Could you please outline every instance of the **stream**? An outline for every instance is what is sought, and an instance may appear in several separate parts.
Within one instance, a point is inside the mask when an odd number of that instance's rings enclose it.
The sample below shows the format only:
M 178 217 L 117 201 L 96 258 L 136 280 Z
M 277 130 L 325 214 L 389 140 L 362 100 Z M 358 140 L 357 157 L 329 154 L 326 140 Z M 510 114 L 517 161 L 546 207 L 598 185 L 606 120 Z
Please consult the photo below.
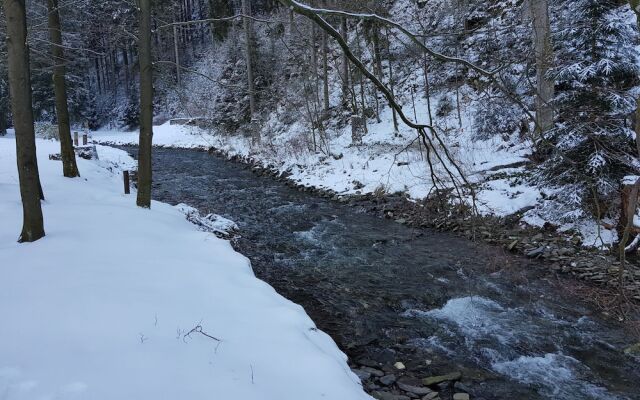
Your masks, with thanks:
M 640 362 L 623 354 L 623 349 L 635 342 L 621 327 L 601 320 L 599 314 L 559 288 L 554 277 L 534 262 L 506 254 L 500 249 L 466 240 L 451 234 L 409 227 L 368 214 L 362 209 L 300 192 L 271 177 L 258 177 L 241 165 L 207 153 L 188 150 L 154 149 L 154 199 L 172 204 L 185 203 L 197 208 L 203 213 L 216 213 L 233 220 L 239 225 L 241 238 L 234 241 L 234 247 L 250 259 L 257 276 L 270 284 L 282 295 L 303 306 L 319 328 L 331 335 L 355 366 L 372 363 L 390 365 L 400 360 L 406 367 L 406 373 L 419 378 L 461 371 L 464 377 L 459 384 L 476 399 L 640 399 Z

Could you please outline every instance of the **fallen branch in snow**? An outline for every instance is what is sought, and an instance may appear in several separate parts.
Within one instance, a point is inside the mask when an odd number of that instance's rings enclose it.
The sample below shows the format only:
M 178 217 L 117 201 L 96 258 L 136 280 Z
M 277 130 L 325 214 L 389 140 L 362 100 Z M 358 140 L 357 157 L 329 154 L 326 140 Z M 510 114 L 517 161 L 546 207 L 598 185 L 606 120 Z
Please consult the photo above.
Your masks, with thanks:
M 640 245 L 640 235 L 637 235 L 631 243 L 625 247 L 625 251 L 626 253 L 630 253 L 636 250 L 637 250 Z

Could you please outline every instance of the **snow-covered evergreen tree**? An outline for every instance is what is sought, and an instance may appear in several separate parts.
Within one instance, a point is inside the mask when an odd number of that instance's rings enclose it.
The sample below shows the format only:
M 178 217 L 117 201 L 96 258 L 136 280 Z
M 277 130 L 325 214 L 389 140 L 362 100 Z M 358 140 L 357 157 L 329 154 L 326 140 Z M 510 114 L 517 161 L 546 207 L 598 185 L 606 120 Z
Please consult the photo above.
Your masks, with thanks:
M 594 199 L 592 189 L 596 189 L 599 197 L 611 196 L 618 188 L 619 179 L 629 170 L 633 156 L 633 136 L 628 123 L 628 117 L 635 105 L 633 90 L 638 84 L 637 52 L 635 46 L 638 36 L 629 14 L 628 6 L 612 0 L 566 0 L 561 3 L 555 19 L 556 67 L 553 72 L 556 81 L 557 93 L 554 104 L 558 117 L 555 128 L 548 132 L 538 143 L 539 155 L 545 159 L 544 168 L 546 177 L 556 184 L 575 184 L 578 191 L 577 198 L 581 201 Z

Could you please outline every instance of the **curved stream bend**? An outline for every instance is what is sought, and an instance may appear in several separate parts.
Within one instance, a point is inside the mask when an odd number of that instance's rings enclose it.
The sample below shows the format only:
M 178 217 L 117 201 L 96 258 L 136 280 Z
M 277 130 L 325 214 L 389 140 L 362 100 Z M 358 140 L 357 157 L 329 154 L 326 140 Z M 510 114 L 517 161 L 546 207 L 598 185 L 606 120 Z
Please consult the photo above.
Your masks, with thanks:
M 464 378 L 462 382 L 476 398 L 576 399 L 640 398 L 640 368 L 638 362 L 622 354 L 622 349 L 631 343 L 619 330 L 607 327 L 573 299 L 565 297 L 546 282 L 539 269 L 526 265 L 522 259 L 501 255 L 497 249 L 473 243 L 449 234 L 414 229 L 369 215 L 350 207 L 296 191 L 270 178 L 260 178 L 236 164 L 206 153 L 187 150 L 156 149 L 154 155 L 154 199 L 174 204 L 187 203 L 205 213 L 217 213 L 238 222 L 242 237 L 234 245 L 250 258 L 257 276 L 275 287 L 280 293 L 303 306 L 321 329 L 329 333 L 353 360 L 371 360 L 389 365 L 402 360 L 411 376 L 422 377 L 462 370 Z

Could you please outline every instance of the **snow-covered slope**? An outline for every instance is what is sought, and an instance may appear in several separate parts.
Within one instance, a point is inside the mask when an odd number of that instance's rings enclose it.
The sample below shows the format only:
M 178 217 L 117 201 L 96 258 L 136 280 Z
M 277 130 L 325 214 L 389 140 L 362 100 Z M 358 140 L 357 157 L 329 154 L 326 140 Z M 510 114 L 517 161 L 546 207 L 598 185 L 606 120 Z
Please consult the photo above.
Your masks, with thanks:
M 151 211 L 136 208 L 134 197 L 121 194 L 121 180 L 113 164 L 131 161 L 124 152 L 98 147 L 101 162 L 78 160 L 82 179 L 63 179 L 59 162 L 48 160 L 48 154 L 57 151 L 57 142 L 37 141 L 41 176 L 47 200 L 43 204 L 47 237 L 33 244 L 16 244 L 21 224 L 21 208 L 15 159 L 15 141 L 11 138 L 0 138 L 0 341 L 0 399 L 240 399 L 281 400 L 341 399 L 369 399 L 346 364 L 346 357 L 327 335 L 317 330 L 302 308 L 279 296 L 270 286 L 254 277 L 247 259 L 233 250 L 229 243 L 194 228 L 176 208 L 154 201 Z

